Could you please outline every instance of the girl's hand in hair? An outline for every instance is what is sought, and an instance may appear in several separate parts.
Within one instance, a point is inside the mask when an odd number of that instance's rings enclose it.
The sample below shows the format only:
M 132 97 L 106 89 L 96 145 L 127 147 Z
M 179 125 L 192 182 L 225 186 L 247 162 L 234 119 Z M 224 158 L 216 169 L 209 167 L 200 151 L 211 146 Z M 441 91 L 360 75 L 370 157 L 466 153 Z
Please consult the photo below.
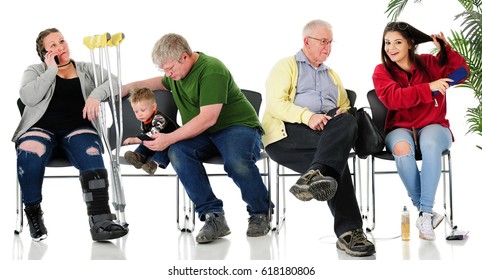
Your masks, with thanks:
M 444 35 L 443 32 L 438 33 L 440 34 L 435 34 L 431 35 L 432 38 L 434 43 L 438 50 L 440 50 L 440 42 L 436 39 L 438 39 L 442 40 L 445 44 L 446 45 L 448 44 Z

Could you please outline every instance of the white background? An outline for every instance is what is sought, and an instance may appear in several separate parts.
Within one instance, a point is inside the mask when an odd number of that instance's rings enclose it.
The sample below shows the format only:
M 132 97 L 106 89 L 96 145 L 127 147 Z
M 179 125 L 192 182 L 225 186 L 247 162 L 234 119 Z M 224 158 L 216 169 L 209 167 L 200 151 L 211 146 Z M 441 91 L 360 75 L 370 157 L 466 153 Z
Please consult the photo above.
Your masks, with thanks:
M 301 30 L 305 23 L 317 18 L 326 20 L 333 25 L 335 43 L 331 55 L 326 64 L 335 69 L 341 77 L 345 87 L 356 91 L 358 95 L 357 107 L 367 106 L 366 92 L 373 87 L 371 77 L 375 65 L 379 63 L 383 28 L 389 20 L 384 13 L 388 1 L 326 1 L 290 0 L 267 1 L 257 0 L 231 1 L 196 1 L 192 0 L 176 1 L 149 1 L 145 0 L 127 1 L 101 0 L 65 1 L 18 1 L 3 4 L 0 13 L 0 25 L 2 29 L 2 40 L 0 45 L 1 85 L 4 98 L 0 112 L 3 122 L 0 142 L 5 149 L 2 153 L 2 177 L 3 185 L 0 206 L 1 231 L 11 232 L 14 222 L 15 151 L 14 144 L 10 141 L 19 119 L 16 103 L 20 81 L 23 72 L 28 65 L 40 62 L 35 50 L 35 40 L 40 30 L 56 26 L 64 35 L 70 46 L 72 58 L 78 61 L 90 61 L 90 52 L 83 44 L 83 37 L 108 32 L 112 34 L 123 32 L 126 37 L 121 46 L 123 83 L 151 77 L 159 73 L 151 61 L 151 50 L 154 43 L 165 33 L 174 32 L 183 35 L 189 42 L 193 50 L 217 57 L 227 65 L 240 87 L 264 93 L 264 83 L 270 69 L 278 59 L 295 54 L 302 46 Z M 456 89 L 448 92 L 448 115 L 456 140 L 452 148 L 454 170 L 454 181 L 457 210 L 467 215 L 478 210 L 481 183 L 480 164 L 481 151 L 474 146 L 482 143 L 481 138 L 471 134 L 466 135 L 468 127 L 465 116 L 467 107 L 476 107 L 476 101 L 471 93 L 465 90 Z M 399 20 L 406 21 L 428 34 L 443 32 L 449 37 L 451 29 L 458 30 L 461 21 L 453 22 L 454 16 L 463 10 L 457 0 L 425 0 L 421 6 L 410 2 Z M 102 264 L 82 263 L 88 269 L 106 270 Z M 45 265 L 41 264 L 30 265 L 29 275 Z M 421 46 L 419 51 L 428 51 L 434 46 L 430 43 Z M 14 269 L 19 269 L 24 265 L 10 262 Z M 57 268 L 56 264 L 47 262 L 47 267 Z M 471 228 L 472 234 L 477 234 L 476 225 Z M 130 271 L 126 275 L 135 276 L 135 271 Z M 133 268 L 135 264 L 127 263 L 129 269 Z M 152 278 L 164 278 L 162 273 Z M 11 250 L 2 246 L 0 250 Z

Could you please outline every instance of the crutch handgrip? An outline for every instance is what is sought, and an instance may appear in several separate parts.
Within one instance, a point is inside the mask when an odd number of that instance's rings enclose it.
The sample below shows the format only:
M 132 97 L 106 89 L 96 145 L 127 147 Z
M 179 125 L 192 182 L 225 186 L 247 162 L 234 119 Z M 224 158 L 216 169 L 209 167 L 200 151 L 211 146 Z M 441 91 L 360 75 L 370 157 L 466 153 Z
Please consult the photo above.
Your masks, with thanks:
M 92 51 L 95 47 L 92 36 L 85 36 L 83 40 L 83 44 Z
M 109 47 L 116 46 L 117 46 L 122 42 L 125 37 L 124 33 L 120 32 L 111 36 L 110 41 L 109 39 L 107 43 Z
M 110 40 L 111 36 L 107 31 L 106 33 L 99 35 L 95 35 L 93 38 L 94 44 L 96 48 L 101 48 L 106 47 L 107 41 Z

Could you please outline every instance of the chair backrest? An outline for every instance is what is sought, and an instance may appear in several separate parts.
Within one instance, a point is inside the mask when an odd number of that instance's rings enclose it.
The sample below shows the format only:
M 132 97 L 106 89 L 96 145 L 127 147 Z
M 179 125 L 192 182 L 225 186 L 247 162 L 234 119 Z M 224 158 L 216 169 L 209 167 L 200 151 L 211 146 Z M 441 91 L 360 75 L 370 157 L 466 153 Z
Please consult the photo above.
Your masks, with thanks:
M 261 106 L 262 100 L 262 95 L 258 92 L 253 91 L 244 89 L 240 89 L 254 108 L 257 114 L 259 115 L 259 111 Z
M 122 117 L 123 139 L 121 139 L 121 143 L 126 137 L 132 137 L 139 134 L 141 131 L 141 127 L 140 122 L 136 118 L 131 105 L 129 101 L 128 96 L 124 96 L 122 100 Z M 156 100 L 157 105 L 157 109 L 170 118 L 177 123 L 177 116 L 178 110 L 173 98 L 172 94 L 168 91 L 155 90 L 154 93 Z M 115 126 L 113 122 L 109 128 L 108 135 L 109 142 L 111 149 L 116 149 L 116 135 Z M 113 106 L 112 105 L 109 101 L 109 106 Z
M 376 127 L 379 131 L 381 133 L 385 136 L 385 123 L 388 110 L 378 97 L 374 89 L 372 89 L 367 93 L 367 97 L 371 110 L 372 114 L 372 118 Z
M 357 98 L 357 96 L 355 92 L 355 91 L 348 89 L 346 89 L 349 101 L 350 101 L 350 105 L 351 107 L 355 107 L 355 103 Z
M 19 110 L 21 116 L 22 116 L 25 108 L 25 104 L 22 102 L 20 98 L 18 98 L 17 101 L 17 106 Z

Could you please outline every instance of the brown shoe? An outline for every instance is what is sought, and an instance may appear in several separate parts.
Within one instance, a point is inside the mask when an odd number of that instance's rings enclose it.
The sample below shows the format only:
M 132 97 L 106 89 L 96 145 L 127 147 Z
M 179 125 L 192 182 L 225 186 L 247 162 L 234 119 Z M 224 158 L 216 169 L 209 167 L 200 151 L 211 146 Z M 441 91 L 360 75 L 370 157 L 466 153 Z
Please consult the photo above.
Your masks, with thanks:
M 144 161 L 142 155 L 138 153 L 130 151 L 126 151 L 124 155 L 125 160 L 130 164 L 132 164 L 135 168 L 140 169 L 144 163 Z
M 156 172 L 158 165 L 157 163 L 153 161 L 149 161 L 148 163 L 142 165 L 142 169 L 150 175 L 154 175 L 155 171 Z

